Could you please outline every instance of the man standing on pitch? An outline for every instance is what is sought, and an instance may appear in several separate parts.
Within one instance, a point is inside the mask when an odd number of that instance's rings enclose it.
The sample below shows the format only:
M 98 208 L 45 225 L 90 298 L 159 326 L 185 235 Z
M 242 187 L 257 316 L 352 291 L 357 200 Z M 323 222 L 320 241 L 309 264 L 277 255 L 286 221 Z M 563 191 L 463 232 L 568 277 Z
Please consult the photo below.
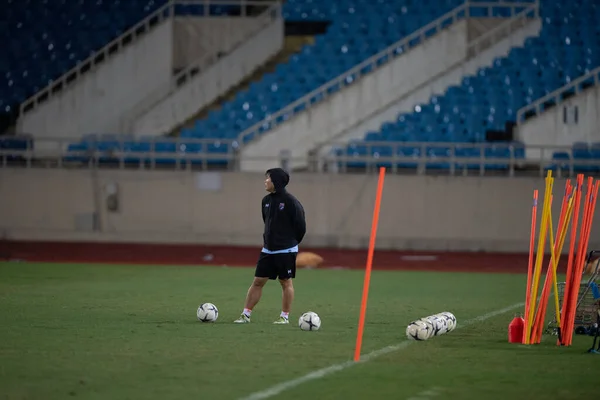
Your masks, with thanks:
M 262 199 L 262 217 L 264 222 L 263 245 L 256 267 L 254 280 L 248 290 L 243 313 L 234 323 L 249 323 L 253 307 L 258 303 L 261 297 L 263 288 L 267 281 L 278 278 L 282 288 L 282 311 L 278 320 L 273 323 L 278 324 L 289 324 L 289 314 L 294 296 L 294 290 L 292 280 L 295 276 L 298 247 L 304 237 L 306 230 L 305 213 L 302 205 L 293 195 L 287 192 L 285 188 L 289 181 L 289 174 L 280 168 L 273 168 L 266 172 L 265 188 L 270 193 Z

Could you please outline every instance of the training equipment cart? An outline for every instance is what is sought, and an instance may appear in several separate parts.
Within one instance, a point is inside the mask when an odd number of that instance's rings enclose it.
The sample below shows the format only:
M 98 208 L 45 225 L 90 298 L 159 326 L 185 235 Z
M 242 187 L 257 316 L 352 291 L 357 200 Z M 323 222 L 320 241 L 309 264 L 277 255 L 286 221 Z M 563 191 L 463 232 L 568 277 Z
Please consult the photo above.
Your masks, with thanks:
M 598 313 L 600 297 L 600 257 L 594 260 L 594 256 L 600 255 L 600 250 L 590 252 L 587 258 L 588 263 L 593 261 L 592 273 L 588 278 L 584 277 L 580 285 L 579 290 L 575 316 L 575 334 L 584 334 L 595 335 L 599 329 L 598 325 L 600 317 Z M 558 335 L 558 330 L 556 316 L 547 326 L 546 332 Z M 562 308 L 562 301 L 566 284 L 565 282 L 559 282 L 558 286 L 560 305 Z

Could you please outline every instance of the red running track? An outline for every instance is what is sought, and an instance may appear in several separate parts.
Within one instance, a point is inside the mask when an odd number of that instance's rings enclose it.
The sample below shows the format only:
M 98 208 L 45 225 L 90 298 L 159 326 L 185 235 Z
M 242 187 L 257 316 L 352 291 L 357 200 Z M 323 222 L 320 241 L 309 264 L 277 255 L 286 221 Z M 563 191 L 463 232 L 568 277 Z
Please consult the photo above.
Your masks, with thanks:
M 254 266 L 259 252 L 260 248 L 223 246 L 119 243 L 77 242 L 36 242 L 0 240 L 0 260 L 16 260 L 32 262 L 89 263 L 154 264 L 161 265 L 209 265 Z M 527 273 L 528 254 L 485 253 L 481 252 L 435 252 L 375 251 L 373 268 L 377 270 L 418 270 L 464 272 L 513 273 Z M 368 250 L 318 249 L 302 249 L 306 251 L 312 251 L 322 256 L 324 260 L 322 267 L 340 267 L 356 269 L 364 268 Z M 562 256 L 559 271 L 564 272 L 567 256 Z M 549 255 L 544 261 L 544 269 L 548 265 Z

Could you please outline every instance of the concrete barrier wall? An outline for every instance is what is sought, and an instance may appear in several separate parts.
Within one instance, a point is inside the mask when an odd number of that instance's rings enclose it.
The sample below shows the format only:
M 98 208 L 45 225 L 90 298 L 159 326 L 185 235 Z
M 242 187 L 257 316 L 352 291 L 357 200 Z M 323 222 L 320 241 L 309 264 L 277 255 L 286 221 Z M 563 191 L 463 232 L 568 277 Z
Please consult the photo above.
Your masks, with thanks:
M 600 88 L 592 87 L 568 99 L 556 106 L 534 117 L 527 120 L 517 128 L 517 137 L 527 145 L 534 146 L 570 146 L 577 142 L 590 143 L 600 142 L 600 97 Z M 548 149 L 543 155 L 540 149 L 526 149 L 526 156 L 529 160 L 536 161 L 542 159 L 549 160 L 553 153 Z
M 265 194 L 262 173 L 213 173 L 134 171 L 85 171 L 2 169 L 0 173 L 0 236 L 13 239 L 46 240 L 91 240 L 100 241 L 192 243 L 260 246 L 262 242 L 261 198 Z M 452 250 L 526 252 L 529 246 L 532 193 L 537 188 L 543 196 L 544 180 L 539 178 L 441 177 L 397 176 L 388 175 L 386 179 L 377 239 L 378 249 Z M 368 243 L 377 179 L 375 175 L 340 175 L 294 174 L 288 189 L 301 200 L 306 209 L 308 228 L 305 245 L 313 247 L 334 247 L 365 248 Z M 553 218 L 556 226 L 564 185 L 564 180 L 555 180 Z M 596 216 L 590 241 L 590 248 L 599 248 L 600 223 Z M 116 188 L 120 207 L 114 213 L 107 209 L 107 197 Z M 98 216 L 96 226 L 84 222 L 93 220 L 94 215 Z

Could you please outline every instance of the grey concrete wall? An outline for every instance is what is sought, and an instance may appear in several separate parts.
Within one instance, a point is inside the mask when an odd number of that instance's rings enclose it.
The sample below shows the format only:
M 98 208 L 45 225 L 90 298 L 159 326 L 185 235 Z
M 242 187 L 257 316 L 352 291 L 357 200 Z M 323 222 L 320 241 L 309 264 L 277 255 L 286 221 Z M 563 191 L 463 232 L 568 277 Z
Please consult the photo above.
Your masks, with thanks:
M 2 169 L 0 173 L 0 236 L 17 239 L 85 240 L 151 242 L 214 243 L 260 246 L 262 242 L 261 198 L 264 194 L 263 175 L 252 173 L 208 173 L 133 171 L 102 171 L 95 175 L 89 171 Z M 394 176 L 386 176 L 376 247 L 384 249 L 457 250 L 527 252 L 529 244 L 532 193 L 536 187 L 543 196 L 545 180 L 538 178 L 444 177 Z M 308 228 L 306 245 L 321 247 L 333 246 L 363 248 L 368 244 L 377 180 L 376 175 L 338 175 L 296 174 L 291 177 L 289 190 L 301 200 L 306 209 Z M 109 212 L 105 204 L 111 183 L 118 187 L 120 209 L 116 212 Z M 564 180 L 555 180 L 553 218 L 556 227 L 564 186 Z M 600 222 L 596 216 L 589 247 L 599 247 Z M 82 221 L 98 212 L 98 230 L 93 230 Z

